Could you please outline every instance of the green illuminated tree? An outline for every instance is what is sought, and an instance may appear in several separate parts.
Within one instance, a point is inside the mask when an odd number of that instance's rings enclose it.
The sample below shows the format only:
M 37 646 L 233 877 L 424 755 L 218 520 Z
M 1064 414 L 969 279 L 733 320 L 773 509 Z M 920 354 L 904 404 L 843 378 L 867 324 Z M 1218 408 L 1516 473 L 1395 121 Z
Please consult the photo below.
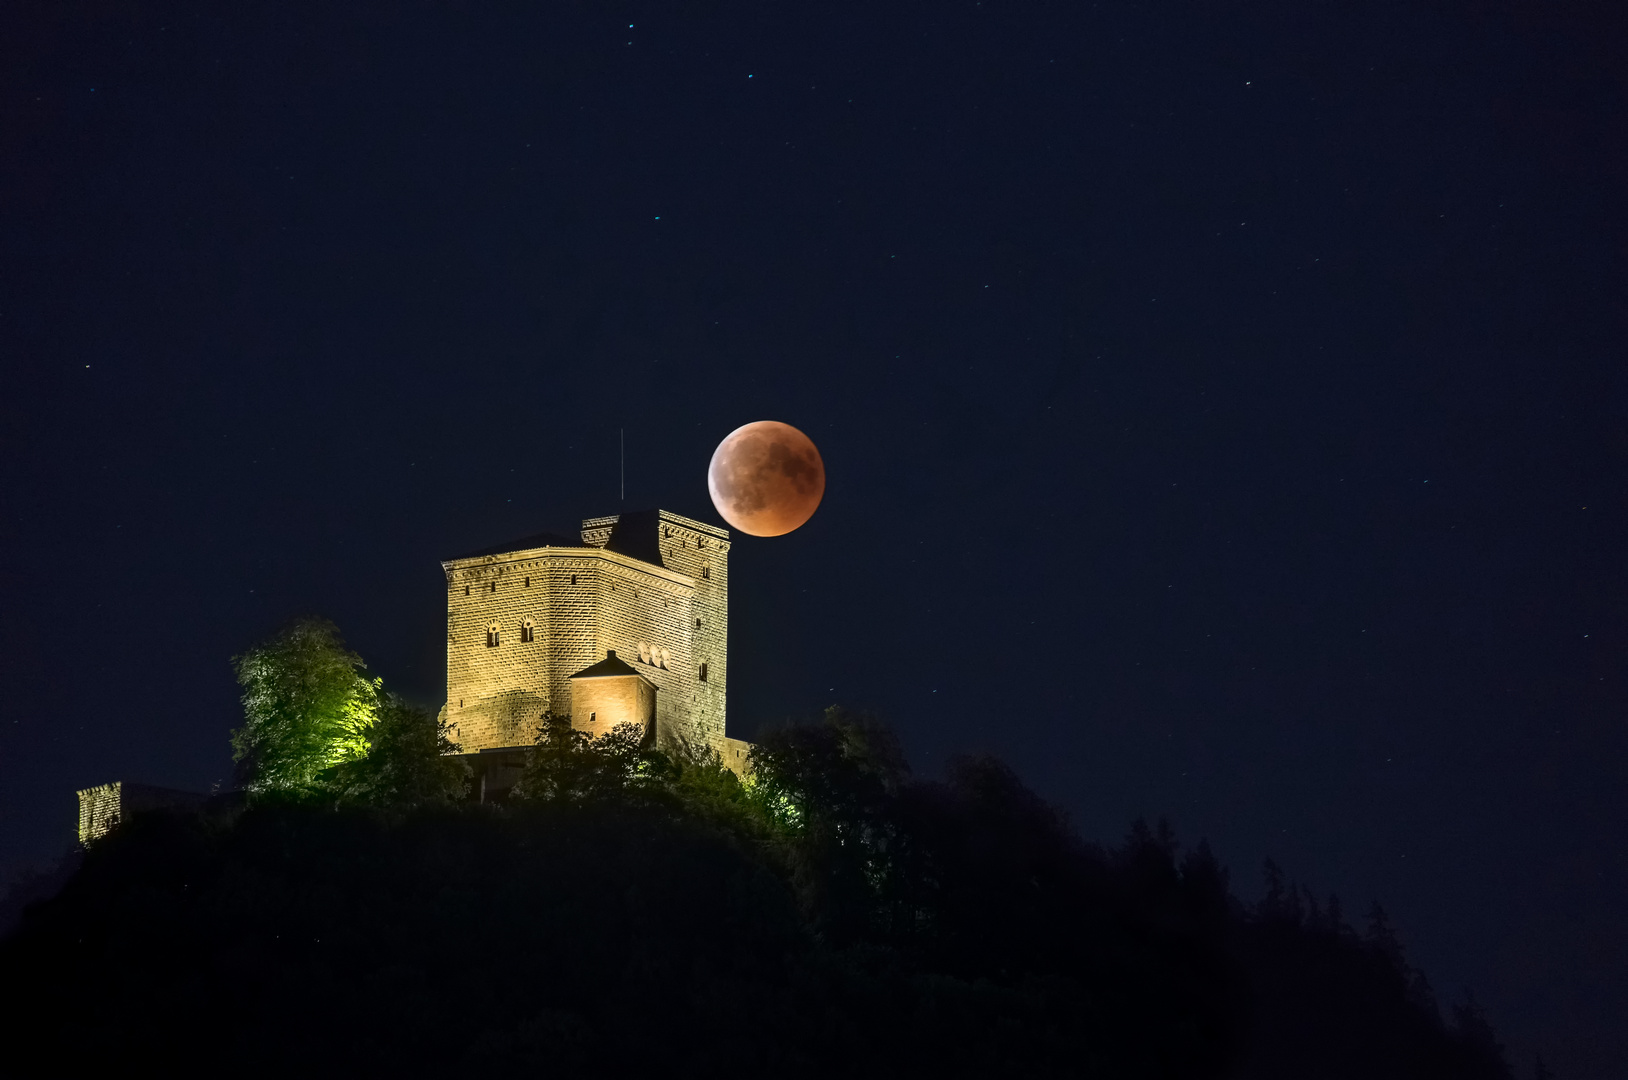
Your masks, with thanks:
M 371 747 L 365 757 L 338 765 L 329 787 L 342 799 L 378 805 L 404 805 L 460 801 L 467 794 L 470 768 L 464 760 L 455 756 L 462 749 L 450 739 L 446 721 L 392 693 L 379 694 L 376 719 L 367 737 Z
M 234 756 L 250 791 L 314 792 L 323 786 L 323 772 L 367 756 L 378 712 L 380 680 L 366 674 L 362 659 L 347 648 L 336 625 L 325 619 L 309 618 L 295 621 L 270 640 L 233 659 L 233 665 L 243 690 L 244 724 L 232 733 Z

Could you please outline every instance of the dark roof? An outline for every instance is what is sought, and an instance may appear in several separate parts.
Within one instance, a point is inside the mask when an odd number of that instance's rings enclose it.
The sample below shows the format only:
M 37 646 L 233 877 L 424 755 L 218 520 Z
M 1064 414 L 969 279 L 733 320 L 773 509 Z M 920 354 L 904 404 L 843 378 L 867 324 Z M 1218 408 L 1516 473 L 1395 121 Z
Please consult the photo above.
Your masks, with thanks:
M 642 510 L 621 513 L 606 544 L 606 549 L 655 565 L 664 565 L 660 547 L 660 527 L 659 510 Z
M 642 677 L 637 670 L 617 657 L 614 650 L 608 650 L 606 658 L 570 676 L 571 679 L 633 675 Z
M 447 561 L 501 554 L 543 547 L 560 547 L 579 548 L 583 546 L 579 538 L 570 537 L 555 533 L 545 532 L 490 547 L 453 556 Z

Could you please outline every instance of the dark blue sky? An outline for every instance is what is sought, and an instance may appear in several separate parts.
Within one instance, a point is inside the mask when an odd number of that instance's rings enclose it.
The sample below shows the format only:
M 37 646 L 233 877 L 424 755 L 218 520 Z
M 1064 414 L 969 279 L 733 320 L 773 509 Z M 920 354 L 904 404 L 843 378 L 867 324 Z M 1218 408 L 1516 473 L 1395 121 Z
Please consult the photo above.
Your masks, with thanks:
M 1264 856 L 1356 912 L 1378 897 L 1445 1000 L 1473 986 L 1524 1073 L 1538 1050 L 1569 1080 L 1607 1077 L 1628 1057 L 1628 858 L 1625 516 L 1628 124 L 1621 27 L 1584 7 L 1417 4 L 956 4 L 879 7 L 496 5 L 21 5 L 0 16 L 0 676 L 0 864 L 50 858 L 72 834 L 75 788 L 119 777 L 197 789 L 230 775 L 228 732 L 239 720 L 228 658 L 302 612 L 331 616 L 390 686 L 437 706 L 444 690 L 442 557 L 617 510 L 617 430 L 627 429 L 627 501 L 712 519 L 704 467 L 722 435 L 756 418 L 790 421 L 817 440 L 829 469 L 826 503 L 805 529 L 733 549 L 731 734 L 838 701 L 878 709 L 896 725 L 921 772 L 961 749 L 996 751 L 1094 838 L 1116 839 L 1135 815 L 1167 815 L 1188 842 L 1207 836 L 1252 899 Z

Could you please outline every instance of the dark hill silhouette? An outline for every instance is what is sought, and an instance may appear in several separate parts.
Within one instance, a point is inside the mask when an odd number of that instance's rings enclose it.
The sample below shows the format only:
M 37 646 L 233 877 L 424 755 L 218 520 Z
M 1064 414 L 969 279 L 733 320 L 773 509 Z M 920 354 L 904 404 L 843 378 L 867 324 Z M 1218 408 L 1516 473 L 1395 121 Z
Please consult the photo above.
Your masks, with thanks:
M 774 732 L 755 750 L 756 782 L 746 789 L 714 762 L 676 762 L 628 738 L 585 740 L 560 721 L 545 724 L 531 765 L 508 806 L 455 804 L 434 797 L 257 799 L 245 809 L 137 816 L 94 847 L 57 897 L 32 907 L 0 951 L 0 976 L 16 993 L 3 1021 L 7 1046 L 51 1048 L 42 1075 L 112 1066 L 177 1074 L 462 1075 L 471 1070 L 551 1076 L 954 1076 L 1508 1078 L 1486 1023 L 1468 1007 L 1448 1026 L 1379 910 L 1365 936 L 1276 876 L 1260 905 L 1241 905 L 1204 844 L 1183 856 L 1168 829 L 1137 824 L 1117 848 L 1088 845 L 1002 764 L 984 757 L 958 761 L 940 782 L 912 778 L 892 737 L 876 723 L 835 710 L 821 723 Z

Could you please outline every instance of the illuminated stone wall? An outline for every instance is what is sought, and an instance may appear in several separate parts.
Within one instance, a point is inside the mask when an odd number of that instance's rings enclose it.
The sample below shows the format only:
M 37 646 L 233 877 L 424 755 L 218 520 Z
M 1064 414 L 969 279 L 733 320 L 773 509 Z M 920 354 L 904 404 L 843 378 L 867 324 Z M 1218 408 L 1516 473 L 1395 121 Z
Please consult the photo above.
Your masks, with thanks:
M 81 844 L 88 844 L 104 836 L 118 823 L 122 816 L 121 793 L 121 783 L 117 781 L 78 791 L 79 810 L 78 839 Z
M 573 706 L 572 726 L 598 736 L 606 734 L 622 723 L 635 723 L 647 731 L 650 723 L 655 719 L 656 691 L 650 683 L 638 675 L 572 679 Z
M 207 801 L 205 795 L 142 784 L 117 781 L 77 791 L 79 810 L 78 839 L 81 844 L 88 844 L 103 837 L 121 822 L 138 813 L 162 809 L 181 811 L 197 809 Z
M 729 759 L 732 741 L 725 738 L 728 612 L 728 533 L 666 511 L 584 520 L 580 547 L 551 544 L 449 560 L 443 564 L 448 591 L 446 716 L 464 753 L 532 744 L 542 712 L 572 713 L 570 676 L 602 659 L 612 649 L 655 687 L 657 740 L 711 746 Z

